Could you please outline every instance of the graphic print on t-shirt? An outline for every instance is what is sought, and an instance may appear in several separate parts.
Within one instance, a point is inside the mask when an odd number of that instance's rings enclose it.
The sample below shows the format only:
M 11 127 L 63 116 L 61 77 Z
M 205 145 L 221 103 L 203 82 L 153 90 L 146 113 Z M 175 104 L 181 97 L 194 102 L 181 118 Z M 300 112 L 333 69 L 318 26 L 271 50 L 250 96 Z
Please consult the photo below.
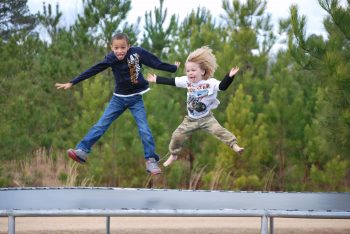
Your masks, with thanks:
M 217 108 L 220 102 L 217 99 L 217 93 L 219 90 L 219 86 L 220 82 L 214 78 L 210 78 L 207 80 L 201 80 L 195 83 L 190 82 L 187 76 L 180 77 L 175 77 L 175 84 L 177 87 L 186 88 L 187 90 L 187 106 L 188 116 L 191 118 L 198 119 L 207 116 L 211 110 Z
M 140 57 L 137 53 L 133 53 L 135 54 L 130 55 L 130 57 L 127 61 L 129 68 L 130 72 L 130 76 L 132 84 L 137 84 L 138 82 L 138 77 L 140 69 L 139 61 L 139 57 Z
M 190 92 L 188 95 L 187 104 L 188 110 L 191 114 L 195 116 L 198 115 L 197 113 L 201 114 L 199 113 L 206 111 L 207 107 L 205 104 L 206 103 L 201 102 L 202 98 L 208 95 L 208 90 L 195 90 L 197 91 Z

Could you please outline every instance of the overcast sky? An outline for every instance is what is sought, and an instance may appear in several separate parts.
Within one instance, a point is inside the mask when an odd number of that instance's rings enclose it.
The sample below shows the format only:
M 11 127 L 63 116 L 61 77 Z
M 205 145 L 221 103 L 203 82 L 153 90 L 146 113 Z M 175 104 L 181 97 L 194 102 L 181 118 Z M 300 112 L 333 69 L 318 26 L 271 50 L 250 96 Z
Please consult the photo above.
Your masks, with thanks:
M 298 5 L 300 13 L 301 13 L 307 16 L 308 28 L 308 33 L 315 33 L 323 31 L 322 21 L 325 15 L 324 10 L 319 5 L 317 0 L 268 0 L 267 8 L 267 12 L 271 13 L 272 17 L 275 23 L 280 18 L 286 18 L 289 14 L 289 7 L 293 4 Z M 210 10 L 212 15 L 217 17 L 224 12 L 221 5 L 222 1 L 218 0 L 164 0 L 164 7 L 168 9 L 168 15 L 177 14 L 182 19 L 194 9 L 197 9 L 198 6 L 204 7 Z M 73 23 L 79 13 L 82 14 L 82 0 L 28 0 L 28 5 L 31 12 L 35 13 L 38 11 L 42 11 L 42 6 L 43 2 L 49 3 L 55 5 L 59 2 L 60 10 L 64 13 L 62 22 L 64 25 Z M 145 11 L 149 11 L 154 9 L 154 7 L 159 6 L 159 0 L 132 0 L 132 8 L 129 13 L 128 18 L 131 23 L 135 22 L 137 17 L 139 16 L 143 19 Z
M 267 0 L 267 12 L 271 14 L 273 22 L 275 23 L 275 31 L 278 28 L 277 23 L 279 18 L 285 18 L 289 16 L 289 8 L 292 4 L 296 4 L 299 8 L 299 12 L 307 17 L 307 34 L 320 34 L 325 35 L 322 21 L 326 14 L 324 10 L 319 5 L 317 0 Z M 211 14 L 215 17 L 219 17 L 223 13 L 221 0 L 164 0 L 164 9 L 167 8 L 168 12 L 168 17 L 173 14 L 179 15 L 180 21 L 194 9 L 196 10 L 198 6 L 204 7 L 210 10 Z M 77 15 L 82 13 L 82 0 L 28 0 L 29 10 L 33 13 L 35 13 L 42 10 L 42 6 L 43 2 L 49 3 L 54 6 L 59 2 L 60 10 L 63 12 L 62 25 L 71 25 L 77 17 Z M 135 23 L 138 16 L 139 17 L 144 18 L 145 11 L 150 11 L 154 9 L 154 7 L 159 7 L 159 0 L 132 0 L 131 10 L 128 15 L 128 19 L 130 23 Z M 343 3 L 345 0 L 341 0 Z

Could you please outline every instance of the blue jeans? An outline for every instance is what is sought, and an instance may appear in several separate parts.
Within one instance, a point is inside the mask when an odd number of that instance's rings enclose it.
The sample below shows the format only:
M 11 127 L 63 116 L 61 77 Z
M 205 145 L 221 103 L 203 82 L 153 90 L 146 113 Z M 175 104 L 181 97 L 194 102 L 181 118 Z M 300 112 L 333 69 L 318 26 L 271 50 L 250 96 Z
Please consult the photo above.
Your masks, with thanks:
M 158 162 L 159 156 L 155 152 L 155 145 L 153 137 L 147 121 L 143 100 L 141 95 L 137 95 L 129 97 L 121 97 L 113 95 L 111 99 L 109 104 L 105 110 L 102 116 L 96 124 L 91 128 L 87 134 L 76 147 L 77 149 L 81 149 L 87 153 L 90 153 L 91 148 L 106 131 L 113 121 L 119 117 L 126 109 L 130 109 L 138 127 L 138 131 L 141 138 L 144 149 L 144 157 L 147 159 L 151 157 L 155 158 Z

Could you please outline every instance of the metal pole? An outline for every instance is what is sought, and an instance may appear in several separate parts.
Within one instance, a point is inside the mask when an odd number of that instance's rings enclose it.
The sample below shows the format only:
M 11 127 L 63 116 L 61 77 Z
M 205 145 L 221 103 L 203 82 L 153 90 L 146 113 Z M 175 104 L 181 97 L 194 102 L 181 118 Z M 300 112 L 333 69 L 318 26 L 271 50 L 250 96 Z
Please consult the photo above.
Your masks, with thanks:
M 15 216 L 10 215 L 9 217 L 8 215 L 8 234 L 15 234 Z
M 265 215 L 261 217 L 261 232 L 259 233 L 264 234 L 268 234 L 268 217 Z
M 272 217 L 268 218 L 270 219 L 270 234 L 274 234 L 274 218 Z
M 107 216 L 106 219 L 106 234 L 110 234 L 110 216 Z

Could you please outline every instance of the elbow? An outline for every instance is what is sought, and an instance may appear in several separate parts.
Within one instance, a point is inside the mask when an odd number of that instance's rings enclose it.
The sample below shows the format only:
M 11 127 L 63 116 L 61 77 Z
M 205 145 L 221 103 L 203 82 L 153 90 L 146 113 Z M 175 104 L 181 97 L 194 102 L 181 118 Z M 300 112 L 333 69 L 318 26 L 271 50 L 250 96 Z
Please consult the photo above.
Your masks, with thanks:
M 223 86 L 219 85 L 219 89 L 220 91 L 224 91 L 227 90 L 228 87 Z

